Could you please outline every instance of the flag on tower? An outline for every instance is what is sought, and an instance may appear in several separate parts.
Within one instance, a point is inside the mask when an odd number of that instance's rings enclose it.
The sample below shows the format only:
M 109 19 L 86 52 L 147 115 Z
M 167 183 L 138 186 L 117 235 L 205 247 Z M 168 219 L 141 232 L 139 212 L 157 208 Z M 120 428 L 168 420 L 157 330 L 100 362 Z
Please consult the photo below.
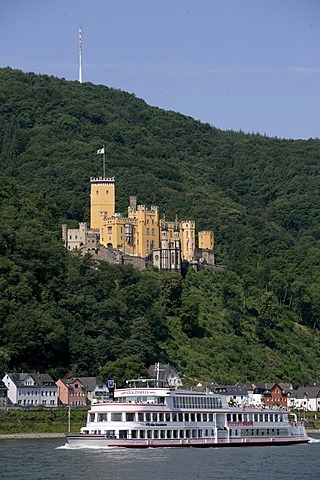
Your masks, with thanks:
M 105 152 L 104 147 L 103 148 L 98 150 L 97 153 L 97 155 L 102 154 L 106 153 Z

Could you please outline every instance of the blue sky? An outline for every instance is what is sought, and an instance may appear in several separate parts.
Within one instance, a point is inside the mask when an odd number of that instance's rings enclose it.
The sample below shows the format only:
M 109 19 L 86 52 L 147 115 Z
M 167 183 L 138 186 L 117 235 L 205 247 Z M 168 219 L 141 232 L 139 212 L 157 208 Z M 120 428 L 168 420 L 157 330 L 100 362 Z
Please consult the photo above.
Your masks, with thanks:
M 0 0 L 0 65 L 74 80 L 78 80 L 78 26 L 82 25 L 83 47 L 83 80 L 127 91 L 145 100 L 148 104 L 182 113 L 225 130 L 253 132 L 284 138 L 320 138 L 320 0 L 5 0 Z

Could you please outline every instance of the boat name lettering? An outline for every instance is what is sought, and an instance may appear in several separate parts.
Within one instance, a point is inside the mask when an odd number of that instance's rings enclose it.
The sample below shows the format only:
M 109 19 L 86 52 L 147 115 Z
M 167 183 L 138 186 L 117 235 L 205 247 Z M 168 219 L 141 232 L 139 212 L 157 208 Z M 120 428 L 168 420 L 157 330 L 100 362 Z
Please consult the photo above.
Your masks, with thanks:
M 150 391 L 146 390 L 135 390 L 131 391 L 127 391 L 122 393 L 124 395 L 150 395 L 151 393 Z
M 198 425 L 197 422 L 185 422 L 185 426 L 194 427 Z
M 231 426 L 253 426 L 253 422 L 252 421 L 242 422 L 238 422 L 234 421 L 236 422 L 228 422 L 228 425 Z
M 167 424 L 165 423 L 154 423 L 148 422 L 147 421 L 146 426 L 167 426 Z

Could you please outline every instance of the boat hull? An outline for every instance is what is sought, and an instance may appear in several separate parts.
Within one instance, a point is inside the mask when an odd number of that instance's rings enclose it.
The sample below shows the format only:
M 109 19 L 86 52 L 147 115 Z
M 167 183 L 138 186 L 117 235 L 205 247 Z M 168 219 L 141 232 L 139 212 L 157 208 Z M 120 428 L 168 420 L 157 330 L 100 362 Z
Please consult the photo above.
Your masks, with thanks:
M 88 448 L 92 447 L 99 448 L 111 447 L 132 448 L 187 447 L 203 448 L 232 447 L 267 446 L 276 446 L 303 443 L 307 443 L 311 440 L 305 436 L 290 437 L 248 438 L 240 438 L 227 440 L 225 439 L 218 440 L 212 439 L 174 439 L 170 440 L 166 439 L 160 440 L 150 439 L 115 439 L 107 438 L 103 435 L 95 434 L 90 434 L 86 435 L 80 434 L 66 434 L 67 443 L 72 447 L 77 447 Z

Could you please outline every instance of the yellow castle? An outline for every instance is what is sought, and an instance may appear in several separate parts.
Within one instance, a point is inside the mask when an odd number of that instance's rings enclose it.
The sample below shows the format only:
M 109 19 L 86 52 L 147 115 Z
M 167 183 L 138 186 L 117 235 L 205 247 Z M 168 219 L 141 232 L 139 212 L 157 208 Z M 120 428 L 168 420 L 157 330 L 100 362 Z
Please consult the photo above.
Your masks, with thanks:
M 183 261 L 189 264 L 203 263 L 214 266 L 214 235 L 212 231 L 202 231 L 198 233 L 198 247 L 196 247 L 196 228 L 194 220 L 174 221 L 169 222 L 159 218 L 159 210 L 157 206 L 152 206 L 148 208 L 144 205 L 137 205 L 137 196 L 130 196 L 127 217 L 123 217 L 120 213 L 116 213 L 115 177 L 95 177 L 90 179 L 90 229 L 87 228 L 85 223 L 81 223 L 78 229 L 69 229 L 64 224 L 62 234 L 66 248 L 71 250 L 76 249 L 96 250 L 99 244 L 106 248 L 119 251 L 128 258 L 128 256 L 133 256 L 151 260 L 152 264 L 163 271 L 181 271 Z

